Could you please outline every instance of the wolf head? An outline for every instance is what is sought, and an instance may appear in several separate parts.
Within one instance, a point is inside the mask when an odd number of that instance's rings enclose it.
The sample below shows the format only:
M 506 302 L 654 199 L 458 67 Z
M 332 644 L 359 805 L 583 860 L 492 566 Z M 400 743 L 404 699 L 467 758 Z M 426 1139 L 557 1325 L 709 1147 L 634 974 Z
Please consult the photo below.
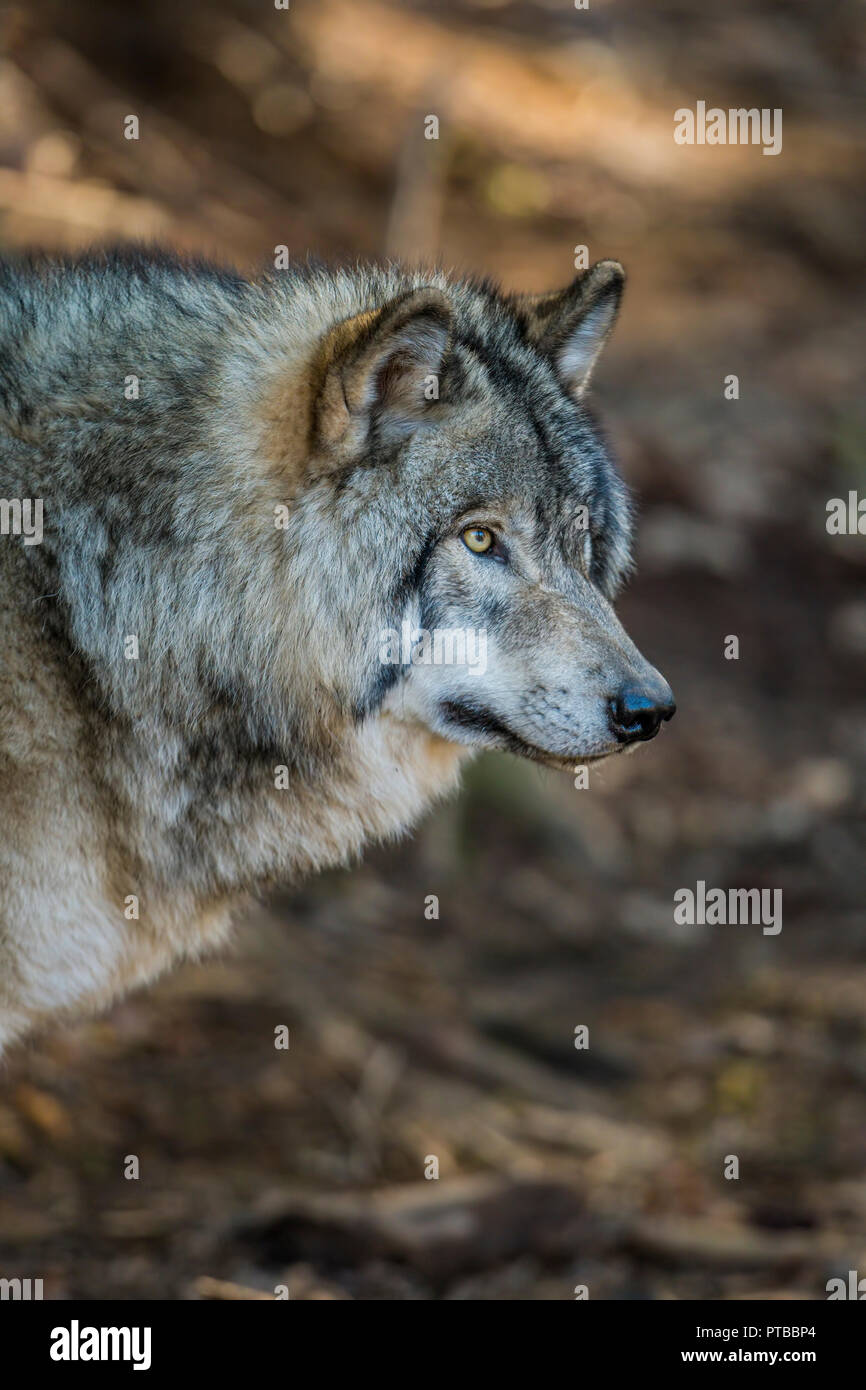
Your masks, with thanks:
M 370 285 L 367 297 L 379 306 L 349 316 L 324 336 L 317 360 L 301 532 L 316 548 L 297 542 L 319 577 L 315 591 L 320 604 L 323 570 L 349 617 L 331 655 L 330 680 L 363 718 L 384 710 L 459 744 L 503 749 L 560 767 L 605 756 L 654 735 L 675 710 L 671 689 L 625 634 L 610 604 L 629 566 L 630 514 L 628 496 L 583 399 L 590 375 L 617 313 L 624 277 L 619 264 L 604 260 L 558 294 L 505 297 L 490 286 L 419 277 Z

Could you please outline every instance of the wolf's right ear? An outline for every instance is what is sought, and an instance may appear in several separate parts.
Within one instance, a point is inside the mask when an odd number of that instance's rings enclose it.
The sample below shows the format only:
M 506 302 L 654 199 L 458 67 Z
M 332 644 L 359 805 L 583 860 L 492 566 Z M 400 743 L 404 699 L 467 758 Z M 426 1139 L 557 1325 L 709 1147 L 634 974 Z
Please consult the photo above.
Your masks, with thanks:
M 315 425 L 319 438 L 327 444 L 351 447 L 362 444 L 374 416 L 389 430 L 404 435 L 413 431 L 439 398 L 439 381 L 448 349 L 453 320 L 453 308 L 446 294 L 436 287 L 426 287 L 405 293 L 379 310 L 363 313 L 341 323 L 328 336 L 323 346 L 324 365 L 322 383 L 316 406 Z
M 528 338 L 543 353 L 552 360 L 574 394 L 580 397 L 588 385 L 592 371 L 616 319 L 625 281 L 625 273 L 620 263 L 613 260 L 604 260 L 597 263 L 575 279 L 566 289 L 544 294 L 515 296 L 512 301 L 525 326 Z

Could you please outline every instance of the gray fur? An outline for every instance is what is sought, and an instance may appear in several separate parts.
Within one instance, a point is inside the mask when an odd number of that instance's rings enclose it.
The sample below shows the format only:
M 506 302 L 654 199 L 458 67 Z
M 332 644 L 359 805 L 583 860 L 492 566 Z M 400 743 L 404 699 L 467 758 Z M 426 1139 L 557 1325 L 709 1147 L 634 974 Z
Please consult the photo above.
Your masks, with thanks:
M 7 886 L 0 912 L 0 1040 L 51 1013 L 101 1005 L 119 990 L 220 938 L 241 895 L 357 854 L 367 840 L 403 831 L 436 794 L 451 787 L 466 749 L 497 746 L 562 767 L 617 751 L 606 725 L 610 692 L 629 675 L 653 674 L 619 625 L 609 604 L 629 567 L 630 502 L 581 393 L 617 308 L 622 272 L 605 262 L 559 301 L 508 298 L 490 286 L 396 268 L 300 269 L 255 280 L 149 253 L 129 251 L 70 262 L 0 265 L 0 497 L 44 500 L 44 538 L 38 546 L 0 535 L 0 830 L 0 868 Z M 487 678 L 454 667 L 392 668 L 379 660 L 380 634 L 409 618 L 422 628 L 484 628 L 494 649 Z M 460 526 L 489 521 L 504 529 L 506 558 L 470 555 L 460 538 Z M 579 507 L 588 507 L 591 539 L 573 523 Z M 140 897 L 140 918 L 125 917 L 127 895 Z M 125 399 L 124 380 L 139 377 L 139 399 Z M 139 660 L 124 658 L 129 635 L 139 639 Z M 428 401 L 421 388 L 434 375 L 440 397 Z M 279 766 L 288 767 L 288 790 L 274 786 Z

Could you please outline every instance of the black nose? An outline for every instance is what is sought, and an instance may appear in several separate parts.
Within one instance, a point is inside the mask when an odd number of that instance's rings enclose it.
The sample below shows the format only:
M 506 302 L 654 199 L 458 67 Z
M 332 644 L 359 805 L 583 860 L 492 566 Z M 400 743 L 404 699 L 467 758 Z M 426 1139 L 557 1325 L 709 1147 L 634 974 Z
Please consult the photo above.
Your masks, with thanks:
M 654 738 L 662 722 L 670 719 L 675 712 L 676 706 L 671 689 L 661 680 L 657 685 L 651 688 L 643 688 L 638 684 L 624 686 L 610 702 L 610 726 L 620 742 L 627 743 Z

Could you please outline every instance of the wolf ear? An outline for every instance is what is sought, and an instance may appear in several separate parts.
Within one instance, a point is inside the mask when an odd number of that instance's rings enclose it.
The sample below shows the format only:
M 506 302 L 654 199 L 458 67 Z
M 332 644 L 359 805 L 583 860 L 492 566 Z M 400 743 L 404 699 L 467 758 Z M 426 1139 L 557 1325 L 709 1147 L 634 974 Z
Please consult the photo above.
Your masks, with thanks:
M 439 381 L 450 338 L 453 310 L 447 295 L 435 287 L 426 287 L 405 293 L 381 309 L 362 313 L 340 324 L 326 339 L 324 380 L 317 404 L 316 423 L 320 436 L 328 443 L 349 445 L 362 443 L 373 417 L 380 417 L 388 428 L 404 435 L 414 429 L 439 397 Z
M 594 365 L 615 322 L 626 277 L 623 268 L 617 261 L 605 260 L 597 263 L 563 290 L 546 294 L 519 296 L 515 301 L 518 312 L 524 321 L 529 340 L 554 362 L 574 394 L 580 396 L 587 387 Z

